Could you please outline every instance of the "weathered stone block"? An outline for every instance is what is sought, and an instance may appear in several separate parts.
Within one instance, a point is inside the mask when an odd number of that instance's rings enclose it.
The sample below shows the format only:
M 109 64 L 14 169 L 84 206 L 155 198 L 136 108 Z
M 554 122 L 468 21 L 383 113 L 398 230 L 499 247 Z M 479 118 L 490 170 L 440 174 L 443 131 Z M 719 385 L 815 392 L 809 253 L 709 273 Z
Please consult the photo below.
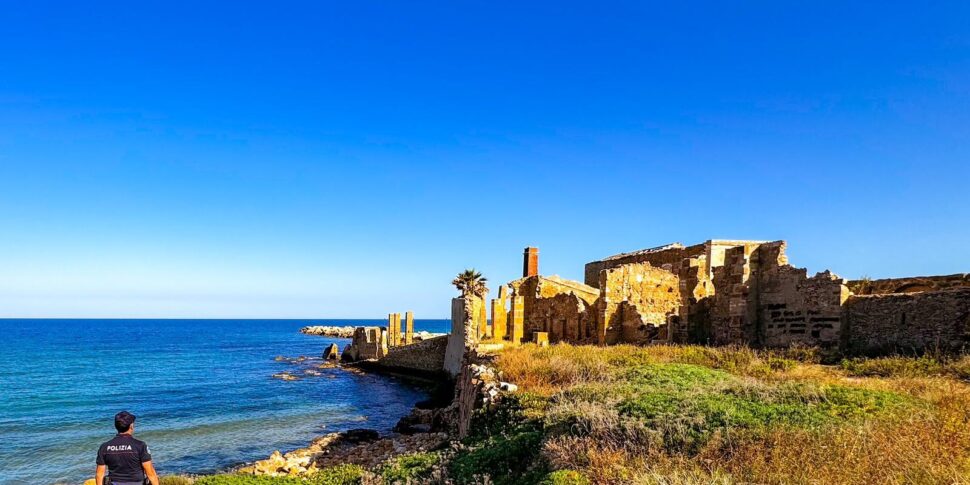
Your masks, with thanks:
M 533 332 L 533 343 L 541 347 L 545 347 L 549 345 L 549 334 L 546 332 Z

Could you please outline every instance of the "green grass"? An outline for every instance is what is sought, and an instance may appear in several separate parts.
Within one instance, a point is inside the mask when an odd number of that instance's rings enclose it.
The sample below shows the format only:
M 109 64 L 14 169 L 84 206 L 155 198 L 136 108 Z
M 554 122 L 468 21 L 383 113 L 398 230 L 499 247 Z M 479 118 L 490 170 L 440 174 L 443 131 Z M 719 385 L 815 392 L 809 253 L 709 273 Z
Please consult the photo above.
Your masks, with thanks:
M 498 369 L 521 389 L 519 412 L 505 414 L 502 419 L 524 419 L 537 424 L 532 442 L 539 442 L 543 452 L 529 456 L 533 463 L 516 465 L 535 478 L 537 470 L 546 470 L 534 483 L 551 483 L 571 477 L 596 483 L 729 483 L 733 481 L 764 483 L 809 483 L 811 476 L 825 477 L 828 483 L 873 483 L 867 476 L 891 482 L 902 477 L 929 477 L 922 482 L 957 482 L 970 477 L 970 405 L 970 388 L 957 379 L 970 378 L 970 357 L 944 361 L 930 358 L 858 359 L 831 366 L 831 357 L 809 348 L 769 351 L 734 347 L 716 348 L 694 346 L 604 347 L 561 345 L 543 348 L 526 345 L 505 350 L 497 356 Z M 504 447 L 512 434 L 507 432 L 487 443 Z M 500 423 L 488 423 L 483 429 L 501 431 Z M 497 417 L 483 414 L 479 419 L 484 423 Z M 478 472 L 487 472 L 489 466 L 479 466 Z
M 617 381 L 578 385 L 551 399 L 558 411 L 547 416 L 546 424 L 549 429 L 561 433 L 581 435 L 593 425 L 586 422 L 595 407 L 575 405 L 584 401 L 617 411 L 617 416 L 609 418 L 616 423 L 628 417 L 658 433 L 646 433 L 644 446 L 662 445 L 668 452 L 694 453 L 715 435 L 736 431 L 754 431 L 781 426 L 808 428 L 838 424 L 897 411 L 913 404 L 911 400 L 891 392 L 809 382 L 763 382 L 733 375 L 725 371 L 689 364 L 641 364 L 621 370 Z

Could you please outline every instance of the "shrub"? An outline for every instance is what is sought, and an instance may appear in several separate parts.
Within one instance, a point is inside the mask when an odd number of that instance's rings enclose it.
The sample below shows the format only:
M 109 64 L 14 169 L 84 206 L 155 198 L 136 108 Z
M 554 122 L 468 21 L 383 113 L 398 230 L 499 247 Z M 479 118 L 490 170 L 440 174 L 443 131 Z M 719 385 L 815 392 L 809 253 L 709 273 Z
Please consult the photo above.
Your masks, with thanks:
M 378 471 L 382 479 L 388 484 L 399 483 L 406 483 L 416 479 L 428 477 L 440 460 L 440 456 L 435 453 L 415 453 L 401 456 L 400 456 L 381 466 Z
M 574 470 L 557 470 L 546 475 L 539 484 L 542 485 L 589 485 L 590 483 L 589 479 L 579 472 Z
M 480 477 L 490 476 L 496 484 L 509 484 L 524 483 L 516 478 L 523 476 L 535 463 L 543 436 L 539 430 L 517 432 L 509 436 L 498 436 L 476 443 L 475 446 L 459 453 L 451 462 L 449 468 L 450 476 L 460 483 L 472 483 Z
M 950 373 L 959 379 L 970 381 L 970 355 L 964 356 L 948 364 L 947 369 Z
M 347 464 L 342 464 L 326 468 L 320 470 L 306 479 L 306 483 L 313 485 L 355 485 L 361 483 L 363 474 L 365 470 L 359 465 Z
M 221 474 L 201 477 L 194 482 L 194 485 L 304 485 L 303 480 L 293 477 L 280 477 L 258 476 L 238 474 Z
M 185 476 L 177 475 L 159 476 L 159 481 L 160 485 L 192 485 L 194 481 L 192 478 Z
M 943 363 L 939 360 L 928 356 L 924 356 L 916 358 L 895 356 L 895 357 L 844 359 L 839 365 L 852 376 L 863 377 L 922 377 L 943 375 L 945 370 Z

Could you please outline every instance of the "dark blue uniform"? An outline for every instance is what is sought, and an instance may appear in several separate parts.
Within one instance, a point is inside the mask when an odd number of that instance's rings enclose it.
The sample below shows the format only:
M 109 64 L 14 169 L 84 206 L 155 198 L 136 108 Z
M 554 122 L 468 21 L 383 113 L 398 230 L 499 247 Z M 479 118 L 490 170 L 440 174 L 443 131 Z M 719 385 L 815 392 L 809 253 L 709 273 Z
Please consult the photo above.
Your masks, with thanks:
M 114 438 L 100 446 L 97 456 L 97 465 L 107 465 L 110 480 L 113 484 L 120 485 L 134 484 L 142 485 L 146 477 L 141 463 L 150 461 L 151 457 L 148 445 L 128 434 L 118 434 Z

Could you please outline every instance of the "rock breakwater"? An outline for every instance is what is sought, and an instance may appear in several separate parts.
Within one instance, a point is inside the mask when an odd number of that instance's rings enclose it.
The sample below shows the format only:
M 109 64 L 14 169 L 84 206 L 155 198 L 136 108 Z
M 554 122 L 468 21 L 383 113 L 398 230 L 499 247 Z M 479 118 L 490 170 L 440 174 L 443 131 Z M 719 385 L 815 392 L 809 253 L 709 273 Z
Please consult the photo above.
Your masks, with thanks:
M 301 334 L 315 335 L 342 338 L 352 338 L 356 327 L 352 326 L 306 326 L 300 329 Z

